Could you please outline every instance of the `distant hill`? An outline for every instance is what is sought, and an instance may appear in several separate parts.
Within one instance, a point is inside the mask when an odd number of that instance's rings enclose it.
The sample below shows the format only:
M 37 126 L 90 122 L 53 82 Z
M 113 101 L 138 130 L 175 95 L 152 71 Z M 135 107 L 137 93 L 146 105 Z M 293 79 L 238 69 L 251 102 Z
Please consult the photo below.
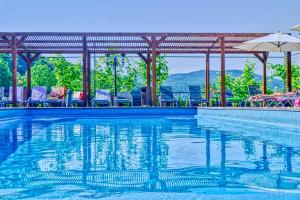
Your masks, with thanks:
M 172 87 L 176 90 L 186 91 L 188 85 L 198 85 L 205 86 L 205 70 L 199 70 L 201 71 L 196 71 L 188 73 L 171 74 L 167 80 L 165 81 L 163 85 L 173 86 Z M 277 79 L 275 79 L 271 81 L 269 77 L 267 78 L 268 82 L 267 83 L 269 87 L 273 89 L 276 88 L 280 89 L 284 87 L 282 81 Z M 244 71 L 240 70 L 228 70 L 225 72 L 230 74 L 234 77 L 240 77 Z M 211 70 L 210 73 L 210 82 L 213 83 L 216 81 L 217 76 L 219 72 Z M 259 81 L 262 80 L 262 76 L 257 74 L 255 74 L 255 79 Z

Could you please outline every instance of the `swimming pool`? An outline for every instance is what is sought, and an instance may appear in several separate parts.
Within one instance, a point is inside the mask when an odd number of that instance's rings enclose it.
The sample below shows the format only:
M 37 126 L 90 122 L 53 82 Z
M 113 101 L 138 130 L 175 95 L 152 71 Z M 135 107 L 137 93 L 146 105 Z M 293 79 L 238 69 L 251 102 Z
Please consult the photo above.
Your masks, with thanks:
M 300 115 L 296 112 L 236 110 L 188 109 L 22 109 L 0 110 L 0 199 L 91 199 L 95 198 L 112 199 L 208 199 L 206 197 L 228 199 L 278 198 L 285 199 L 299 199 L 300 191 L 300 126 L 294 118 Z M 277 117 L 282 116 L 281 122 Z

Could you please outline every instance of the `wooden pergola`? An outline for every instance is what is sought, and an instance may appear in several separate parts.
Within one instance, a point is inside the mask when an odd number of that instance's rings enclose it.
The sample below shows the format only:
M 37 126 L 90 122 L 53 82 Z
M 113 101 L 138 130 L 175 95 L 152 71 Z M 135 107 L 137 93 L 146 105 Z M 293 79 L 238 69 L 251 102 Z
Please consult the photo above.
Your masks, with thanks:
M 152 87 L 152 99 L 153 105 L 156 105 L 157 98 L 156 85 L 156 58 L 158 54 L 206 54 L 206 98 L 209 99 L 210 95 L 210 90 L 209 86 L 210 80 L 210 76 L 209 72 L 210 66 L 210 54 L 221 54 L 221 81 L 222 85 L 221 90 L 221 105 L 226 107 L 225 94 L 225 54 L 254 54 L 263 64 L 263 92 L 265 95 L 267 82 L 266 73 L 266 69 L 268 54 L 267 52 L 259 52 L 243 51 L 233 47 L 246 41 L 267 35 L 267 33 L 101 33 L 67 32 L 0 32 L 0 53 L 7 53 L 12 55 L 12 78 L 13 96 L 12 94 L 13 105 L 16 106 L 17 100 L 17 56 L 19 55 L 27 64 L 27 94 L 30 95 L 31 87 L 31 64 L 42 54 L 52 54 L 56 53 L 67 54 L 82 54 L 83 78 L 83 97 L 86 106 L 91 94 L 91 66 L 91 54 L 137 54 L 147 63 L 147 87 L 149 92 Z M 291 54 L 287 52 L 287 89 L 291 91 Z M 151 73 L 151 62 L 153 67 Z

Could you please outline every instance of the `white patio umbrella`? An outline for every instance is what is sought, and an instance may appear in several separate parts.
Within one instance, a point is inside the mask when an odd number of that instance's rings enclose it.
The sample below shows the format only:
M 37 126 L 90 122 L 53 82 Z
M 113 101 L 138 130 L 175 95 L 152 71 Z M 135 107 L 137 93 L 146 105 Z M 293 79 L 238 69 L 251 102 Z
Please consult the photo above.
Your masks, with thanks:
M 283 33 L 278 32 L 278 33 L 271 34 L 266 36 L 251 40 L 245 42 L 240 45 L 234 47 L 236 48 L 245 50 L 250 51 L 254 51 L 275 52 L 283 52 L 296 51 L 300 51 L 300 39 Z
M 300 25 L 299 25 L 292 27 L 291 30 L 299 31 L 300 33 Z

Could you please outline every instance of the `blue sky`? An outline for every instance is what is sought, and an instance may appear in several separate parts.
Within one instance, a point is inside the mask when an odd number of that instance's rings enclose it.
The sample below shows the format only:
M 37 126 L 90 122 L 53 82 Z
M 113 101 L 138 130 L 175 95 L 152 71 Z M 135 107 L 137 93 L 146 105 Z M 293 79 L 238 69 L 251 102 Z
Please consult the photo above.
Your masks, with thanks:
M 299 12 L 300 0 L 235 0 L 209 0 L 205 1 L 197 0 L 153 0 L 149 1 L 135 0 L 27 0 L 0 0 L 0 16 L 1 22 L 0 31 L 59 31 L 124 32 L 278 32 L 276 31 L 289 32 L 289 27 L 300 24 L 300 17 Z M 171 73 L 193 71 L 204 67 L 204 63 L 203 59 L 191 58 L 170 58 Z M 228 68 L 234 68 L 243 63 L 245 59 L 227 59 L 227 64 Z M 212 59 L 212 66 L 218 69 L 219 63 L 218 59 Z M 281 62 L 281 59 L 271 59 L 271 61 L 277 62 Z M 295 56 L 294 62 L 298 62 L 298 58 Z

